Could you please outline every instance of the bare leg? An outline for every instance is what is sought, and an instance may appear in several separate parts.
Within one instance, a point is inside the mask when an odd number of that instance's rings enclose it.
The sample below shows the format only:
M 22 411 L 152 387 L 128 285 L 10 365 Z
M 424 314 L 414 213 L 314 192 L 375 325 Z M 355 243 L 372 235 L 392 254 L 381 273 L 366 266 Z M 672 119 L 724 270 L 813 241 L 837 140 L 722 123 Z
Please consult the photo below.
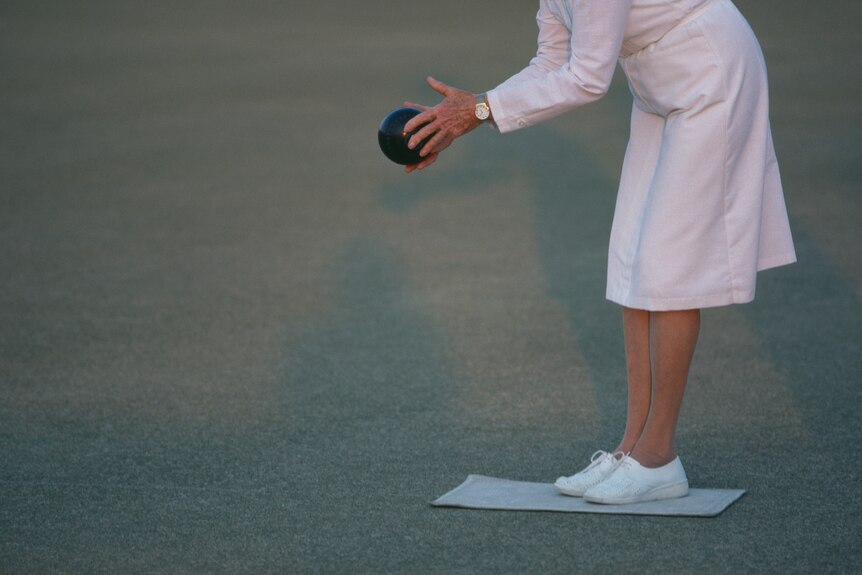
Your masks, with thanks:
M 627 416 L 624 436 L 615 451 L 632 452 L 643 431 L 650 410 L 651 396 L 650 327 L 650 314 L 646 311 L 623 307 L 623 322 L 628 384 Z
M 652 312 L 623 307 L 623 319 L 628 385 L 627 415 L 624 436 L 615 452 L 629 453 L 641 466 L 649 468 L 661 467 L 675 459 L 674 434 L 684 392 L 689 368 L 699 332 L 700 310 L 665 312 Z M 611 487 L 608 494 L 599 493 L 601 489 L 614 481 L 614 470 L 626 468 L 621 458 L 604 456 L 594 459 L 586 469 L 569 477 L 561 477 L 554 483 L 558 490 L 567 495 L 591 497 L 591 492 L 602 503 L 623 502 L 613 492 L 618 486 Z M 678 497 L 687 493 L 687 483 L 684 491 L 678 494 L 666 493 L 667 497 Z
M 658 467 L 670 462 L 676 457 L 674 437 L 689 370 L 699 333 L 700 310 L 685 310 L 666 312 L 649 312 L 648 329 L 649 334 L 650 394 L 649 410 L 641 434 L 631 451 L 631 456 L 645 467 Z M 635 404 L 640 405 L 643 401 L 640 395 L 643 390 L 637 389 Z M 637 354 L 639 364 L 643 361 L 641 349 L 635 348 L 632 352 Z M 626 335 L 627 353 L 629 339 Z M 640 411 L 636 410 L 635 415 L 639 417 Z M 630 410 L 633 402 L 629 399 Z M 629 425 L 627 421 L 627 435 Z

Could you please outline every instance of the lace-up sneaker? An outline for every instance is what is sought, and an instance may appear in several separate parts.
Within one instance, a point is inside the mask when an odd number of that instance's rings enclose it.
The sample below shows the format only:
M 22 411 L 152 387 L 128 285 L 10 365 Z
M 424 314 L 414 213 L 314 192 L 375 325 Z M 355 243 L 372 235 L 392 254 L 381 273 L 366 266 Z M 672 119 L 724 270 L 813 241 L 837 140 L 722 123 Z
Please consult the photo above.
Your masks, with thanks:
M 678 457 L 669 463 L 659 468 L 646 468 L 630 457 L 626 457 L 608 479 L 588 489 L 584 494 L 584 499 L 589 502 L 607 504 L 625 504 L 683 497 L 688 494 L 689 486 L 685 472 Z
M 621 452 L 611 453 L 599 450 L 592 455 L 590 464 L 583 470 L 571 476 L 558 478 L 554 484 L 557 490 L 566 495 L 578 497 L 583 496 L 588 489 L 608 478 L 620 464 L 626 456 Z

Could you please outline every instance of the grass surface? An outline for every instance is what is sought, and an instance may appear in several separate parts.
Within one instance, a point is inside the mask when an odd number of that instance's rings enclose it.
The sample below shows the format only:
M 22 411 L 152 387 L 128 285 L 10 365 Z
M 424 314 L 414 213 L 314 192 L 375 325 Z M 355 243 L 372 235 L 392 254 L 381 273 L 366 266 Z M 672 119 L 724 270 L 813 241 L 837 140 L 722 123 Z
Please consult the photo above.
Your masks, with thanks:
M 631 101 L 620 73 L 608 97 L 557 121 L 502 137 L 484 129 L 462 140 L 427 172 L 406 176 L 381 156 L 374 136 L 380 118 L 404 101 L 435 102 L 425 75 L 481 92 L 527 64 L 535 45 L 532 2 L 466 3 L 446 0 L 430 5 L 372 0 L 354 3 L 304 2 L 4 3 L 0 17 L 0 573 L 485 573 L 854 572 L 860 570 L 860 329 L 862 286 L 860 215 L 860 4 L 851 1 L 749 0 L 738 2 L 764 44 L 772 88 L 772 121 L 800 263 L 762 274 L 754 304 L 707 311 L 680 426 L 679 447 L 693 486 L 744 488 L 750 492 L 716 520 L 461 511 L 427 505 L 473 473 L 545 482 L 581 466 L 594 449 L 613 445 L 623 424 L 625 391 L 619 311 L 604 299 L 606 248 Z

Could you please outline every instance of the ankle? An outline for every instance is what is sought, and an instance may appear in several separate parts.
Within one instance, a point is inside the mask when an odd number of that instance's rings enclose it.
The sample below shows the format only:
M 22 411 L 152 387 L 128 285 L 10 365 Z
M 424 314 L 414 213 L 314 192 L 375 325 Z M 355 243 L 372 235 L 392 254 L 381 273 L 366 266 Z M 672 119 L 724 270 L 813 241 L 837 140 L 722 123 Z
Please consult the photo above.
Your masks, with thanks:
M 631 437 L 627 434 L 622 438 L 619 444 L 613 452 L 614 453 L 620 452 L 624 454 L 630 454 L 636 447 L 638 443 L 639 435 Z
M 666 451 L 646 449 L 636 445 L 629 454 L 633 458 L 642 466 L 648 468 L 656 468 L 661 467 L 673 461 L 677 457 L 674 449 Z

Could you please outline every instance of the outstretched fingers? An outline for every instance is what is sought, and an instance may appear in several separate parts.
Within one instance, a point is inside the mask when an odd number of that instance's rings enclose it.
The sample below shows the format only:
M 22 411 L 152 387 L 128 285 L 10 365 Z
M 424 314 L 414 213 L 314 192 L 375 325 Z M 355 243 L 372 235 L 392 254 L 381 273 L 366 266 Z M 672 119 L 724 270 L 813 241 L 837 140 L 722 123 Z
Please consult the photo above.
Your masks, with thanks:
M 419 163 L 406 166 L 405 171 L 409 173 L 415 170 L 421 170 L 429 166 L 435 162 L 438 157 L 438 153 L 434 153 L 427 156 L 423 157 Z
M 430 76 L 426 79 L 430 87 L 445 97 L 448 96 L 452 88 L 446 84 L 437 80 Z
M 434 119 L 423 125 L 420 121 L 417 125 L 418 128 L 408 141 L 408 148 L 414 149 L 427 139 L 432 138 L 427 142 L 426 142 L 422 149 L 430 151 L 434 150 L 434 148 L 429 146 L 440 135 L 438 123 Z M 408 132 L 412 131 L 409 125 L 404 128 Z
M 444 131 L 441 130 L 435 131 L 428 141 L 423 144 L 419 155 L 424 157 L 432 154 L 436 154 L 442 151 L 450 145 L 454 139 L 452 135 Z M 417 133 L 418 137 L 422 133 Z M 424 139 L 424 138 L 420 140 L 420 144 Z
M 440 152 L 448 148 L 457 137 L 476 127 L 469 124 L 473 117 L 472 113 L 473 95 L 449 86 L 429 76 L 426 81 L 432 89 L 444 96 L 444 100 L 434 107 L 429 107 L 406 102 L 406 106 L 415 107 L 422 111 L 405 124 L 404 131 L 412 134 L 407 144 L 410 149 L 419 148 L 421 160 L 416 164 L 410 165 L 405 168 L 408 173 L 417 170 L 422 170 L 435 162 Z
M 436 118 L 436 114 L 434 113 L 433 108 L 422 106 L 423 111 L 409 120 L 404 127 L 405 132 L 412 132 L 424 124 L 427 125 Z

